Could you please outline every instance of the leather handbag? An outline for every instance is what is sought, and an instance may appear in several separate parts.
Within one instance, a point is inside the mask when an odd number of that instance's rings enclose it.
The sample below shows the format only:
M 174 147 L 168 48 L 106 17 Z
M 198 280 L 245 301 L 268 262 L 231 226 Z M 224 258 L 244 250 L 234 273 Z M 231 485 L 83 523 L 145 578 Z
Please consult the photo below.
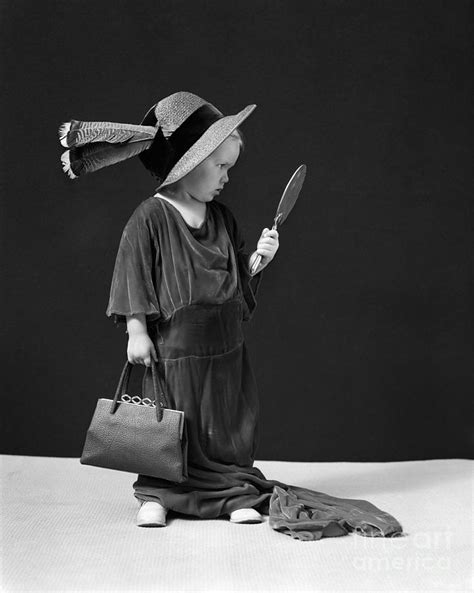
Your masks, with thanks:
M 88 430 L 80 462 L 84 464 L 145 475 L 179 483 L 187 480 L 187 456 L 188 440 L 184 412 L 171 409 L 155 362 L 152 358 L 151 363 L 153 384 L 154 400 L 137 396 L 131 397 L 127 393 L 130 375 L 134 365 L 126 361 L 113 399 L 99 398 Z

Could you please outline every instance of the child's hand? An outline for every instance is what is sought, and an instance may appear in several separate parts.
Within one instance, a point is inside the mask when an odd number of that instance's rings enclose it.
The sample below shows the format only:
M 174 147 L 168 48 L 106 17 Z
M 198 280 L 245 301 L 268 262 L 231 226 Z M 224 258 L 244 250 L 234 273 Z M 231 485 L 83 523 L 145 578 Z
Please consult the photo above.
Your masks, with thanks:
M 279 235 L 277 230 L 267 229 L 269 228 L 264 228 L 262 232 L 261 236 L 257 244 L 257 253 L 262 256 L 262 264 L 265 265 L 269 263 L 274 257 L 279 247 L 279 241 L 278 239 Z
M 128 361 L 133 364 L 145 364 L 145 366 L 150 367 L 151 365 L 151 358 L 152 356 L 157 363 L 158 360 L 155 348 L 153 343 L 146 331 L 129 335 L 127 353 Z

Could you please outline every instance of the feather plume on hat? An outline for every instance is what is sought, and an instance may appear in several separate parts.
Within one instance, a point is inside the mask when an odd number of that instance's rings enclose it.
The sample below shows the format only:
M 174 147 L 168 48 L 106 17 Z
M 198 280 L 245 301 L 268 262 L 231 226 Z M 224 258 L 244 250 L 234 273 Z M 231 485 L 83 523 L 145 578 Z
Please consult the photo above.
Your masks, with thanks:
M 148 126 L 107 122 L 87 122 L 75 120 L 71 120 L 62 124 L 59 129 L 59 137 L 61 145 L 70 149 L 64 152 L 61 156 L 62 169 L 72 180 L 79 176 L 128 159 L 141 153 L 150 148 L 157 133 L 157 128 L 153 126 Z

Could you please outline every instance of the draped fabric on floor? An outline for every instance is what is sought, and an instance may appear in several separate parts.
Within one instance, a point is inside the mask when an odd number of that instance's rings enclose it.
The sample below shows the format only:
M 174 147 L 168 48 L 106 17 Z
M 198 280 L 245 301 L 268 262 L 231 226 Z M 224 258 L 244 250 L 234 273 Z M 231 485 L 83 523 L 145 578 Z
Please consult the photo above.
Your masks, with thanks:
M 148 331 L 159 356 L 159 370 L 163 377 L 171 407 L 184 411 L 188 436 L 188 480 L 179 484 L 140 474 L 133 485 L 135 497 L 141 500 L 158 500 L 169 509 L 202 518 L 215 518 L 226 515 L 237 509 L 252 507 L 269 516 L 271 527 L 293 537 L 305 540 L 344 535 L 350 531 L 369 536 L 391 536 L 403 532 L 395 518 L 366 501 L 338 498 L 266 478 L 259 469 L 253 466 L 258 444 L 258 392 L 243 334 L 243 323 L 252 318 L 262 272 L 251 278 L 248 271 L 248 257 L 242 236 L 230 210 L 220 202 L 208 202 L 205 221 L 198 229 L 188 225 L 179 210 L 163 197 L 153 196 L 140 204 L 125 227 L 118 251 L 107 312 L 118 325 L 133 313 L 146 313 Z M 143 382 L 143 396 L 152 397 L 151 369 L 147 369 Z

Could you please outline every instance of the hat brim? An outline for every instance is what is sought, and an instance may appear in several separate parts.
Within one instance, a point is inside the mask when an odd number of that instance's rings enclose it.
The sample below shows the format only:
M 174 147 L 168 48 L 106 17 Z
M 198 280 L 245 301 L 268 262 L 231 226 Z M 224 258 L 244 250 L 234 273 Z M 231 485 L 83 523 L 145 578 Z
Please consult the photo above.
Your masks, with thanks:
M 182 178 L 190 172 L 215 151 L 232 133 L 255 109 L 257 105 L 253 104 L 247 106 L 241 111 L 235 115 L 225 116 L 213 123 L 195 143 L 190 148 L 173 167 L 158 189 L 176 182 Z

